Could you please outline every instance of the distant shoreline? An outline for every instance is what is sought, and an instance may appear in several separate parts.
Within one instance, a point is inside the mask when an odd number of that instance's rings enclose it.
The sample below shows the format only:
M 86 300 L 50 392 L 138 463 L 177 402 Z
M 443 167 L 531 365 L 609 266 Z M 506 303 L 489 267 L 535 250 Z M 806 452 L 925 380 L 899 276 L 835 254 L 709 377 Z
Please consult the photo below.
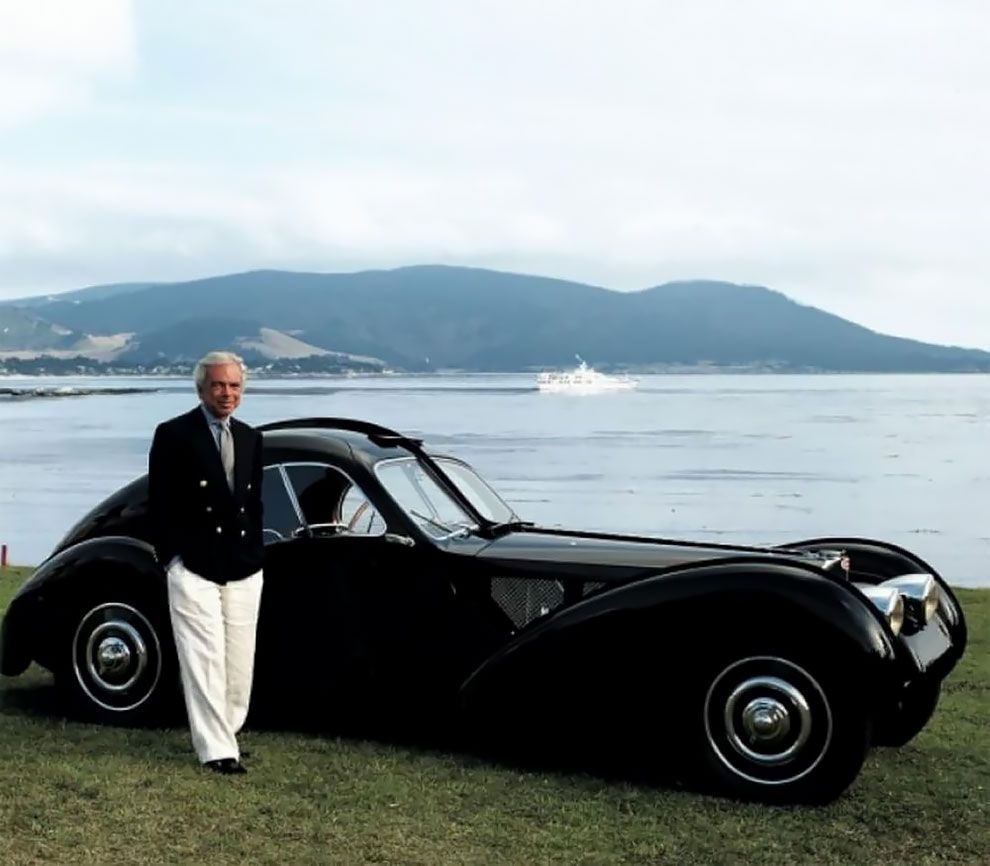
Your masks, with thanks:
M 96 388 L 84 387 L 80 388 L 60 386 L 54 387 L 19 388 L 0 387 L 0 399 L 24 399 L 54 397 L 71 397 L 95 395 L 99 394 L 108 395 L 122 395 L 146 393 L 155 393 L 160 389 L 154 388 L 118 387 Z
M 758 366 L 714 367 L 703 365 L 685 365 L 660 368 L 614 367 L 602 368 L 602 372 L 613 374 L 619 373 L 635 376 L 658 375 L 685 375 L 712 376 L 716 375 L 809 376 L 988 376 L 990 372 L 985 370 L 856 370 L 826 369 L 783 369 Z M 458 369 L 359 371 L 274 371 L 248 364 L 250 379 L 344 379 L 473 376 L 483 377 L 504 376 L 534 376 L 551 368 L 500 370 L 474 370 Z M 82 379 L 165 379 L 188 380 L 192 375 L 192 370 L 151 372 L 142 370 L 13 372 L 0 369 L 0 383 L 11 380 Z M 0 396 L 11 390 L 0 387 Z

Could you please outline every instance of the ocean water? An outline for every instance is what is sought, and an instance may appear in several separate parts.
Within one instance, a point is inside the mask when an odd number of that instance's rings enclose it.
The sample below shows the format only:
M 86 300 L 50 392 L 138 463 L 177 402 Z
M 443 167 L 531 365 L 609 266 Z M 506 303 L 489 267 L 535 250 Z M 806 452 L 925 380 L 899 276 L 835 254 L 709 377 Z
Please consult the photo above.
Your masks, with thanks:
M 539 394 L 533 376 L 512 374 L 250 380 L 238 417 L 255 424 L 298 416 L 332 415 L 366 419 L 424 437 L 433 450 L 456 455 L 472 462 L 523 518 L 543 524 L 726 542 L 777 544 L 820 535 L 853 535 L 886 539 L 915 551 L 957 585 L 990 586 L 990 377 L 979 375 L 649 375 L 635 392 L 583 395 Z M 196 404 L 191 382 L 165 378 L 58 378 L 0 378 L 0 392 L 43 387 L 79 392 L 91 389 L 140 388 L 140 393 L 0 397 L 0 537 L 15 563 L 37 563 L 80 516 L 106 494 L 145 471 L 147 451 L 155 424 Z

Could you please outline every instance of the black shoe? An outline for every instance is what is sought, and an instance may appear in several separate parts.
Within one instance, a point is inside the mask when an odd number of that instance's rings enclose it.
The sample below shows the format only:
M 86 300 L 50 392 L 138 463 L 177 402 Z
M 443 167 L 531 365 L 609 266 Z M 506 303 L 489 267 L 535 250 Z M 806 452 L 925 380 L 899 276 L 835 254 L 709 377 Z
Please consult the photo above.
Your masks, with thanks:
M 235 758 L 226 758 L 205 762 L 203 766 L 208 769 L 217 773 L 230 775 L 247 773 L 247 769 Z

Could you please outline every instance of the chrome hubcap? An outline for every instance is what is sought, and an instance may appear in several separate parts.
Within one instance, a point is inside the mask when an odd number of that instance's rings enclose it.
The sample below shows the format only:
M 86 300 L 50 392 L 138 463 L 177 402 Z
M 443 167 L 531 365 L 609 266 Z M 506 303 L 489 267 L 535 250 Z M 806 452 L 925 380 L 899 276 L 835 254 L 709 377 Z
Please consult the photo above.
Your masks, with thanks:
M 790 722 L 786 707 L 778 701 L 768 698 L 759 698 L 749 703 L 742 711 L 742 723 L 746 736 L 750 742 L 779 740 L 787 734 L 790 729 Z
M 705 698 L 705 725 L 707 739 L 720 761 L 731 771 L 748 780 L 768 784 L 778 784 L 793 781 L 808 773 L 820 762 L 831 740 L 832 724 L 831 711 L 821 686 L 804 669 L 782 658 L 761 656 L 743 659 L 728 666 L 714 680 Z
M 140 632 L 126 620 L 114 618 L 95 627 L 90 634 L 86 648 L 87 668 L 95 684 L 108 691 L 123 691 L 131 687 L 144 672 L 148 662 L 148 652 Z
M 810 708 L 807 700 L 797 688 L 781 678 L 769 676 L 758 676 L 746 679 L 733 690 L 725 702 L 723 717 L 730 745 L 747 758 L 765 764 L 778 764 L 788 760 L 801 749 L 810 736 L 812 724 Z M 792 727 L 796 735 L 792 737 Z
M 96 656 L 97 667 L 100 675 L 109 675 L 118 674 L 129 666 L 131 657 L 130 651 L 124 641 L 118 638 L 107 638 L 101 642 L 97 649 Z
M 141 612 L 132 606 L 118 603 L 107 603 L 94 608 L 82 617 L 73 640 L 73 669 L 76 680 L 83 691 L 96 705 L 108 710 L 123 712 L 135 709 L 149 698 L 158 684 L 162 668 L 161 648 L 153 626 Z

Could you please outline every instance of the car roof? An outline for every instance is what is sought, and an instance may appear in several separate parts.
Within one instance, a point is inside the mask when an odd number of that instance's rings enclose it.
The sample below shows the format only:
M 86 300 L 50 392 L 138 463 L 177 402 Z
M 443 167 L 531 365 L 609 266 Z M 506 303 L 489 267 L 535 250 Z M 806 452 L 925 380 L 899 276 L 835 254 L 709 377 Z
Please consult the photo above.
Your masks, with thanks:
M 311 456 L 322 455 L 331 455 L 346 459 L 355 459 L 370 466 L 383 460 L 415 454 L 421 450 L 421 441 L 378 425 L 346 418 L 312 418 L 278 422 L 258 427 L 264 436 L 266 448 L 284 449 L 288 451 L 304 452 Z

